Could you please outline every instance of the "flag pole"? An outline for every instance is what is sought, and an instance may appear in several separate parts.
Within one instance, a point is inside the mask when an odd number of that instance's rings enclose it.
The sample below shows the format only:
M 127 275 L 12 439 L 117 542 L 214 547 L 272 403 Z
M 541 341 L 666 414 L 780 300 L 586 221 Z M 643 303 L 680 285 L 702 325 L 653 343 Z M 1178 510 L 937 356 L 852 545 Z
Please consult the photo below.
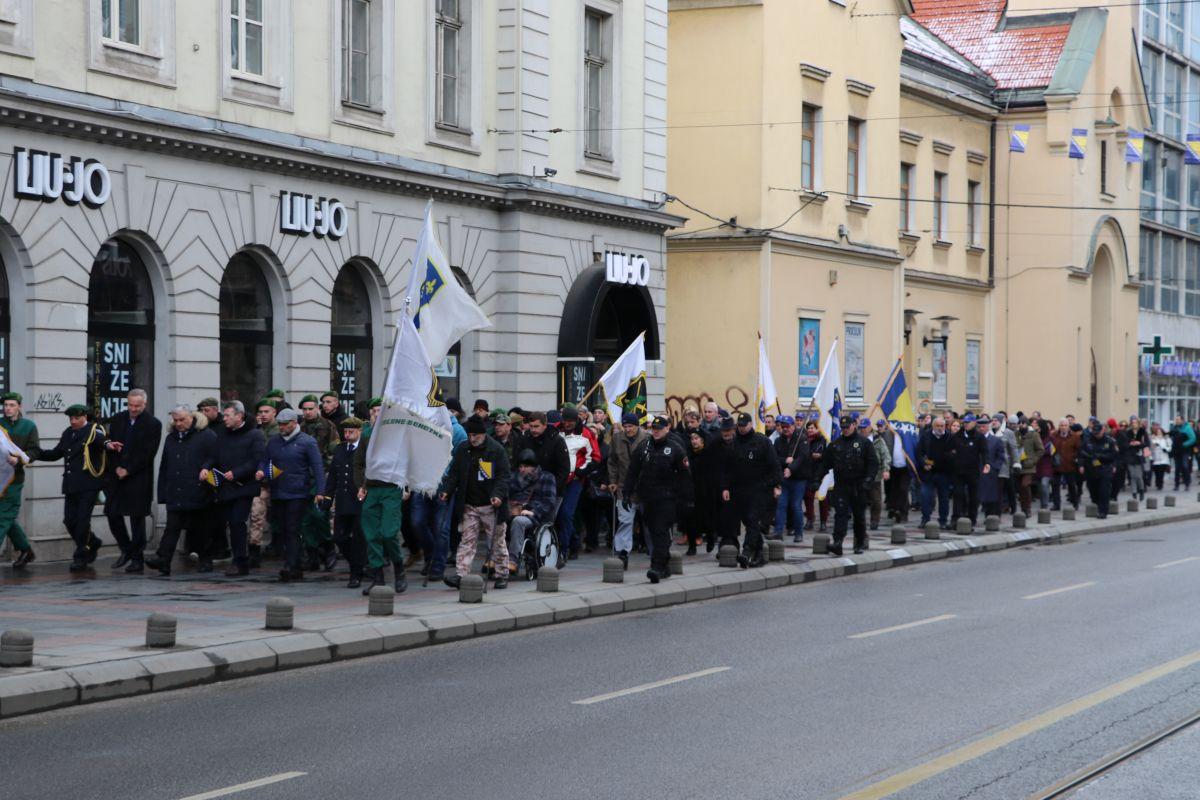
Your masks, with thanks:
M 891 387 L 894 382 L 898 369 L 902 361 L 902 357 L 898 357 L 876 400 L 871 408 L 866 415 L 869 418 L 881 405 L 882 398 Z

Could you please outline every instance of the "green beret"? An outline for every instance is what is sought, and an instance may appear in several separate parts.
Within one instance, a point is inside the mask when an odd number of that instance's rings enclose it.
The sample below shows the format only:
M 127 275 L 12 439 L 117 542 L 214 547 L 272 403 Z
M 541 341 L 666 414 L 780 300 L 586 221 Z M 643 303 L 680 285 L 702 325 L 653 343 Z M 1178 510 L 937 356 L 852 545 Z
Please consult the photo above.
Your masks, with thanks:
M 273 397 L 268 395 L 268 396 L 262 398 L 256 403 L 254 407 L 256 410 L 265 406 L 277 410 L 279 405 L 278 400 Z
M 268 392 L 265 396 L 268 397 L 274 397 L 282 399 L 285 398 L 285 394 L 283 390 L 278 388 L 274 388 Z
M 383 401 L 382 397 L 372 397 L 368 402 L 368 407 L 371 408 L 379 407 L 383 405 Z
M 355 417 L 348 417 L 341 422 L 340 424 L 343 429 L 352 429 L 361 430 L 364 425 L 363 421 Z
M 24 401 L 22 395 L 16 392 L 11 391 L 0 395 L 0 402 L 12 400 L 20 404 Z
M 300 399 L 300 406 L 307 402 L 312 402 L 315 404 L 319 404 L 319 401 L 316 395 L 312 394 L 308 394 Z
M 219 401 L 215 398 L 211 397 L 207 397 L 198 402 L 197 408 L 200 409 L 208 407 L 212 407 L 214 408 L 219 407 Z
M 574 409 L 578 408 L 576 404 L 572 402 L 567 402 L 562 405 L 561 410 Z
M 88 410 L 86 406 L 81 404 L 74 404 L 65 409 L 65 414 L 70 417 L 88 416 Z
M 501 408 L 497 408 L 489 414 L 489 418 L 494 421 L 508 422 L 508 410 Z
M 340 395 L 336 392 L 332 390 L 327 391 L 323 392 L 320 396 L 321 401 L 327 397 L 332 397 L 340 401 Z

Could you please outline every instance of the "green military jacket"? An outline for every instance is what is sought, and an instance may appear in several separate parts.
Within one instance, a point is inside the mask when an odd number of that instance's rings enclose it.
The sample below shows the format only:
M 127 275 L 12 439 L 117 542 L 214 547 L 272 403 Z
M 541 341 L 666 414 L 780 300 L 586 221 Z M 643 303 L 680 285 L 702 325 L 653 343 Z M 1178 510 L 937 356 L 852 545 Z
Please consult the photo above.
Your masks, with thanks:
M 328 467 L 332 456 L 333 450 L 338 443 L 337 428 L 329 420 L 319 415 L 314 421 L 301 418 L 300 423 L 301 430 L 316 440 L 324 465 Z
M 5 417 L 0 416 L 0 425 L 15 445 L 25 452 L 32 460 L 36 460 L 41 450 L 39 433 L 35 424 L 30 420 L 22 416 L 14 422 Z M 24 482 L 25 476 L 25 465 L 19 462 L 14 469 L 13 484 L 20 484 Z

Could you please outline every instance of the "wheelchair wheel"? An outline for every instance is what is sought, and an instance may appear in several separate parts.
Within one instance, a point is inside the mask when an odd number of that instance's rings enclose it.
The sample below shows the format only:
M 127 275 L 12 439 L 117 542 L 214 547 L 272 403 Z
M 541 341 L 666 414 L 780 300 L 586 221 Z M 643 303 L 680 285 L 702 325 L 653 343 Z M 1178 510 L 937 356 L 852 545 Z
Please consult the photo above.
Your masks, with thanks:
M 536 535 L 536 554 L 539 565 L 550 564 L 561 568 L 560 562 L 561 556 L 557 538 L 553 530 L 548 524 L 539 529 Z

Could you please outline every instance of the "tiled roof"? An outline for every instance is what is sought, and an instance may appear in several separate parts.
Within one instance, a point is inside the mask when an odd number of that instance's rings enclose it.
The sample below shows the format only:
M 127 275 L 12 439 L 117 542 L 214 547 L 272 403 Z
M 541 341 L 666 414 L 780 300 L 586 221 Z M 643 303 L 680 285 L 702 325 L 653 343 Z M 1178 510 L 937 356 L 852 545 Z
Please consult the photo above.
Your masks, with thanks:
M 908 17 L 900 17 L 900 29 L 904 44 L 905 50 L 972 77 L 980 76 L 981 70 L 953 49 L 944 43 L 914 20 Z
M 998 30 L 1006 5 L 1006 0 L 913 0 L 915 19 L 944 42 L 989 74 L 1001 89 L 1035 88 L 1048 86 L 1056 69 L 1071 26 L 1070 22 L 1058 22 L 1011 27 L 1018 18 L 1008 20 L 1009 28 Z

